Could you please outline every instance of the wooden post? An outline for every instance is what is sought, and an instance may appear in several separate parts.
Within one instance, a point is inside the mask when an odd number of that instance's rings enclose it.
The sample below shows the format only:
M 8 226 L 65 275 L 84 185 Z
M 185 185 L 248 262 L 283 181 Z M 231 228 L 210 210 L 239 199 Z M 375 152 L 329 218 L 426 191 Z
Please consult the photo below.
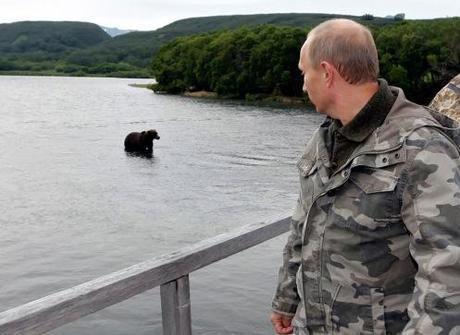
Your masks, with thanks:
M 186 275 L 173 281 L 164 284 L 160 286 L 162 313 L 163 335 L 192 335 L 191 326 L 191 316 L 190 295 L 189 276 Z

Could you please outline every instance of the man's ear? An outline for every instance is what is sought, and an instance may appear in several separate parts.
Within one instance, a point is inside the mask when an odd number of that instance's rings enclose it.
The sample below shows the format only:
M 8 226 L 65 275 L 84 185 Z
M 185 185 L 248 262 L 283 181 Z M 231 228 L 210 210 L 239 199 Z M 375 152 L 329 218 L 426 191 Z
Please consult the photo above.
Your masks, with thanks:
M 330 63 L 326 61 L 322 61 L 320 64 L 321 69 L 322 73 L 323 79 L 328 87 L 331 87 L 334 80 L 335 79 L 336 71 L 335 67 Z

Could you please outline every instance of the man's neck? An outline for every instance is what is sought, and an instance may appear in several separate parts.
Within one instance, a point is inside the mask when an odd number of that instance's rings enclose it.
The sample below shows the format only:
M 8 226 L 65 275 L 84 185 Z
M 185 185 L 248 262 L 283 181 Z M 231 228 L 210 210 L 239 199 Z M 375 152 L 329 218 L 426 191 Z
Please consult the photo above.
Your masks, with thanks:
M 336 102 L 334 110 L 336 112 L 331 116 L 337 115 L 337 119 L 341 122 L 343 126 L 347 125 L 361 110 L 378 90 L 379 86 L 378 82 L 372 82 L 359 85 L 351 85 L 347 84 L 343 86 L 340 90 L 338 90 Z

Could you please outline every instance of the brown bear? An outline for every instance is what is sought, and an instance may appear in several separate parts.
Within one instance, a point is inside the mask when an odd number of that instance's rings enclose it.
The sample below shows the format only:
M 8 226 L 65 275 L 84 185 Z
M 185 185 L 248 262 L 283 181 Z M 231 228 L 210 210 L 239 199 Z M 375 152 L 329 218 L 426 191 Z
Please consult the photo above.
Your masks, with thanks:
M 134 152 L 147 154 L 151 154 L 153 150 L 153 140 L 155 139 L 159 141 L 160 137 L 155 129 L 139 132 L 132 132 L 126 136 L 124 143 L 125 151 L 130 152 Z

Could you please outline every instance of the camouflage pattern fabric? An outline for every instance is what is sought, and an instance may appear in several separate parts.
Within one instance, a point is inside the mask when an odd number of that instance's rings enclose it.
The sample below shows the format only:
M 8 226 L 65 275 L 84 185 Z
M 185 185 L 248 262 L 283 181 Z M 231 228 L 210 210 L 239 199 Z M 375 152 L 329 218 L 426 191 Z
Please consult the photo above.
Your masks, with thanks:
M 315 334 L 460 334 L 460 158 L 459 154 L 460 134 L 459 124 L 451 119 L 409 102 L 400 89 L 392 87 L 398 96 L 384 123 L 354 151 L 346 163 L 330 175 L 331 164 L 324 140 L 328 125 L 328 120 L 315 133 L 298 164 L 301 188 L 298 203 L 291 222 L 291 233 L 283 253 L 283 263 L 279 273 L 279 282 L 272 306 L 275 312 L 294 316 L 292 323 L 298 335 Z
M 429 105 L 430 108 L 435 110 L 452 118 L 460 122 L 460 74 L 459 74 L 451 80 L 446 86 L 442 88 L 434 98 Z

